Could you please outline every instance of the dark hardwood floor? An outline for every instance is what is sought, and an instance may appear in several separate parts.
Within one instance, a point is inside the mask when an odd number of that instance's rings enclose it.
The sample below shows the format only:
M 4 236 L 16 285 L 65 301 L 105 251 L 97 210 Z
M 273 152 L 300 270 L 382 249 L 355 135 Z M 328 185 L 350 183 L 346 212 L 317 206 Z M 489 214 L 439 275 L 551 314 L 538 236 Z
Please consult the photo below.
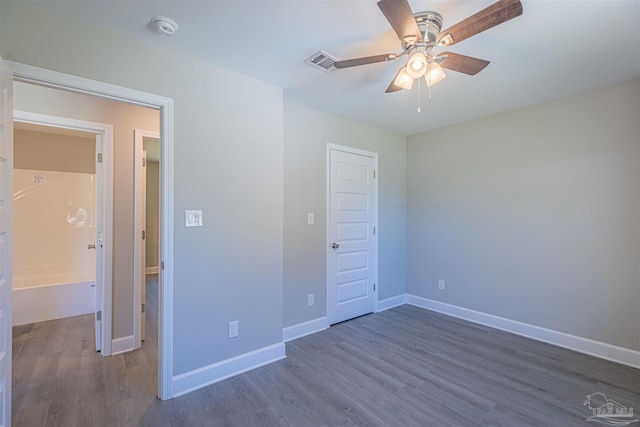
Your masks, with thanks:
M 93 351 L 93 321 L 91 315 L 29 325 L 14 328 L 13 426 L 355 426 L 585 426 L 595 424 L 585 421 L 592 413 L 583 403 L 589 394 L 601 392 L 622 405 L 640 410 L 640 370 L 621 365 L 406 305 L 339 324 L 325 331 L 288 343 L 286 359 L 165 402 L 156 399 L 157 322 L 157 295 L 151 282 L 148 302 L 147 340 L 141 350 L 104 359 Z

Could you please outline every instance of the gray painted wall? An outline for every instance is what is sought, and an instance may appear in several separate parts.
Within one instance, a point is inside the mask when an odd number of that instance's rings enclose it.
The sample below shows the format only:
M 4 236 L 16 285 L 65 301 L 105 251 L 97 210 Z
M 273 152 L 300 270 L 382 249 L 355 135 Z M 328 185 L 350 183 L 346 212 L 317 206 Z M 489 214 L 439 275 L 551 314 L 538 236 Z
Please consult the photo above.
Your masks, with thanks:
M 284 325 L 289 326 L 326 316 L 326 144 L 330 143 L 377 152 L 379 157 L 379 300 L 406 293 L 406 142 L 404 137 L 338 117 L 299 106 L 285 98 L 284 113 Z M 307 307 L 307 296 L 310 292 L 315 294 L 315 306 Z M 315 225 L 307 226 L 307 213 L 315 213 Z
M 175 120 L 175 166 L 174 305 L 174 376 L 247 352 L 280 342 L 282 338 L 283 214 L 283 113 L 281 89 L 238 74 L 61 17 L 52 20 L 50 15 L 30 8 L 23 2 L 3 1 L 1 17 L 0 52 L 3 58 L 174 98 Z M 187 229 L 183 227 L 184 209 L 203 209 L 204 227 Z M 228 321 L 240 321 L 240 336 L 232 341 L 227 338 Z
M 640 79 L 545 103 L 409 137 L 407 146 L 408 168 L 408 290 L 412 294 L 640 351 Z M 446 280 L 446 292 L 438 291 L 438 279 Z

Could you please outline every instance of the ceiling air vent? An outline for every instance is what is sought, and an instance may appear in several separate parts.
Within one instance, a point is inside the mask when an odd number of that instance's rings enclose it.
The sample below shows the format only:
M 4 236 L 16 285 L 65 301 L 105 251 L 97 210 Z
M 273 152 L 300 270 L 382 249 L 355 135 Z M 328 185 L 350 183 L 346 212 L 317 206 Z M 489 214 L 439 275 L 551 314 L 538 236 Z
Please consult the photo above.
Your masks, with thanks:
M 338 59 L 327 53 L 323 51 L 319 51 L 303 62 L 315 68 L 319 69 L 330 74 L 336 70 L 334 64 Z

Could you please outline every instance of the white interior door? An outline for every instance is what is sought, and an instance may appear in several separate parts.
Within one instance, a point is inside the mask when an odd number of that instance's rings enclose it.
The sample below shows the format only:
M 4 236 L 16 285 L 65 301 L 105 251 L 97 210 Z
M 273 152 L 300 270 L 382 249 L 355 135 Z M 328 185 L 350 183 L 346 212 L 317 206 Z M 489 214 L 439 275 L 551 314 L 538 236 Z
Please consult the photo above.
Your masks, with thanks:
M 95 289 L 96 293 L 95 320 L 95 348 L 98 353 L 102 350 L 102 317 L 104 304 L 103 303 L 103 262 L 104 230 L 102 230 L 103 218 L 103 210 L 102 203 L 104 191 L 102 181 L 104 179 L 103 170 L 102 154 L 103 150 L 102 135 L 96 133 L 96 162 L 95 166 L 96 184 L 96 208 L 95 212 L 96 226 L 96 240 L 94 245 L 96 252 L 96 260 Z
M 13 100 L 12 93 L 13 85 L 11 71 L 0 57 L 0 427 L 11 425 L 11 384 L 12 350 L 12 277 L 13 191 L 12 177 L 13 171 Z
M 147 180 L 146 176 L 147 162 L 147 152 L 143 148 L 142 159 L 143 170 L 141 179 L 142 181 L 141 197 L 142 201 L 142 209 L 141 216 L 143 235 L 141 249 L 142 276 L 141 281 L 141 301 L 142 305 L 141 314 L 141 332 L 140 330 L 141 340 L 145 340 L 146 336 L 146 255 L 146 236 L 147 232 L 146 215 L 146 201 L 147 199 L 146 194 L 147 186 L 146 182 Z
M 328 174 L 328 251 L 327 255 L 328 271 L 327 275 L 328 285 L 328 317 L 330 325 L 374 311 L 377 297 L 377 191 L 377 154 L 348 148 L 329 145 L 328 150 L 329 169 Z
M 147 153 L 145 149 L 145 139 L 159 139 L 159 133 L 145 130 L 134 129 L 134 234 L 135 238 L 134 243 L 134 338 L 135 348 L 140 348 L 145 337 L 146 311 L 145 303 L 146 299 L 146 226 L 146 205 L 147 191 L 146 187 Z

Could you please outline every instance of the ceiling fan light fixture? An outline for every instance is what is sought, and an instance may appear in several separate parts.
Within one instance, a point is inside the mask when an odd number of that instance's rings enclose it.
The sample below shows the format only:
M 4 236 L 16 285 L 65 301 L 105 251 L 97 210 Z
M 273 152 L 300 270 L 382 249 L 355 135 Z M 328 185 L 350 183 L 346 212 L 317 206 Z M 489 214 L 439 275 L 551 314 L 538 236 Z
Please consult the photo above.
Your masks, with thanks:
M 416 52 L 410 57 L 406 67 L 406 70 L 409 75 L 414 78 L 419 78 L 423 76 L 427 72 L 427 68 L 428 62 L 426 56 L 421 52 Z
M 406 70 L 406 67 L 401 67 L 394 79 L 393 84 L 404 89 L 409 90 L 411 89 L 413 84 L 414 78 L 409 75 Z
M 424 76 L 428 87 L 431 87 L 439 82 L 445 78 L 446 76 L 442 67 L 437 62 L 433 62 L 428 64 L 428 70 Z

